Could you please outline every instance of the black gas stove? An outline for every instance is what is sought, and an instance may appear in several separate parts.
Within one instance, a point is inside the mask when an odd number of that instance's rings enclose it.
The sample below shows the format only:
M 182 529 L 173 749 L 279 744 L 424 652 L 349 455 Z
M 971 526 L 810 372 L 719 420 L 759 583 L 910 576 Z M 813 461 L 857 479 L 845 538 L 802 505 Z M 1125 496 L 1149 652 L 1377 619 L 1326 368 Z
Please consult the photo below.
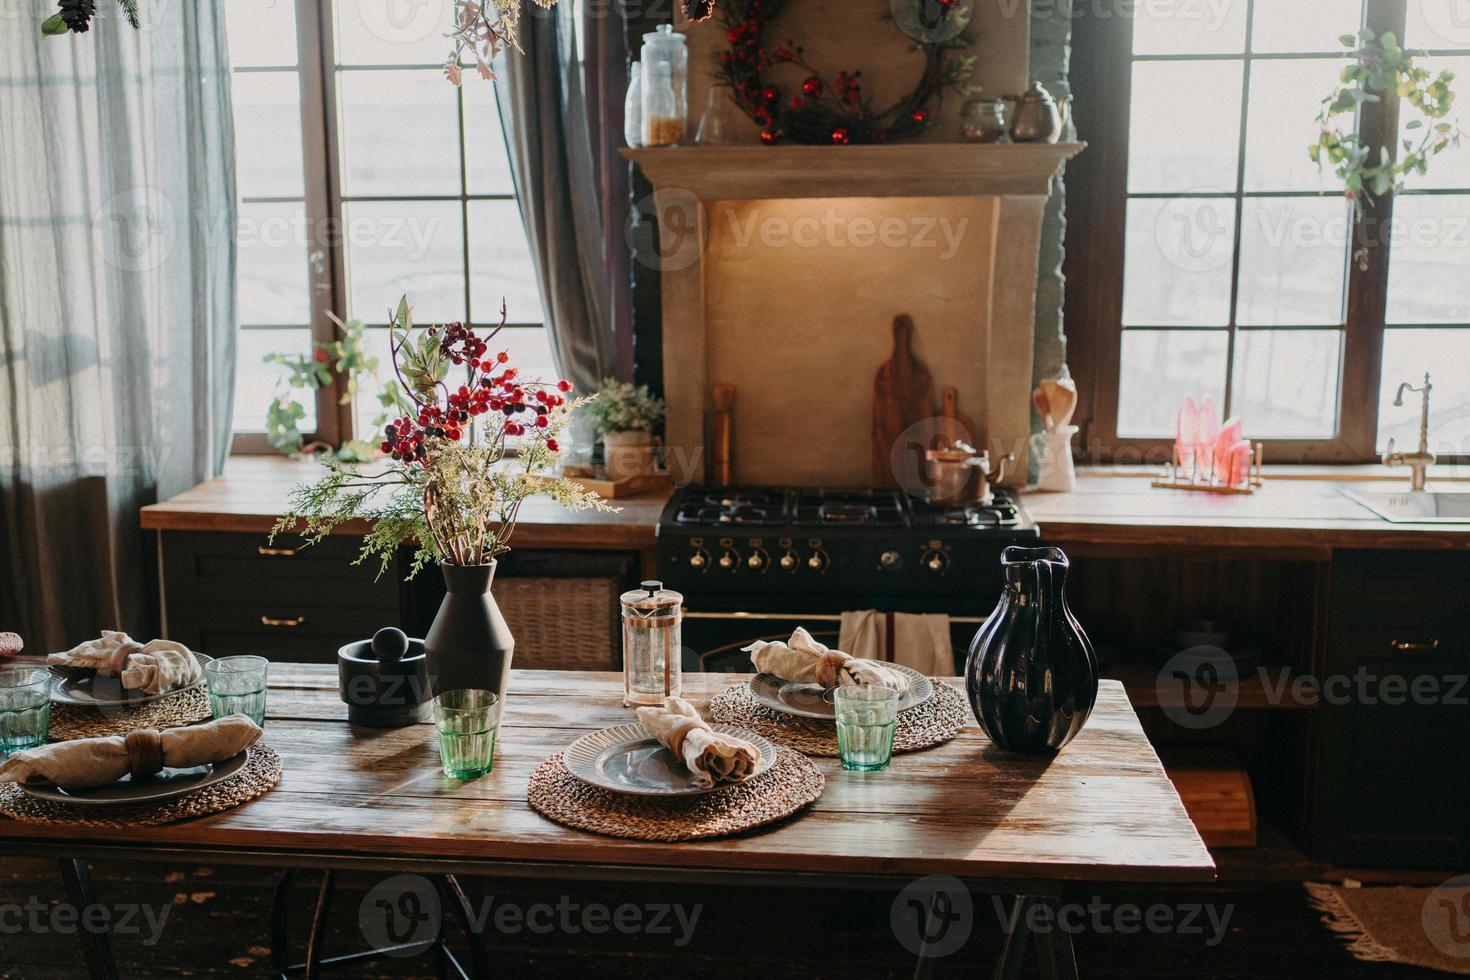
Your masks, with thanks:
M 1039 531 L 1017 498 L 998 488 L 992 501 L 947 508 L 887 489 L 828 489 L 746 487 L 725 489 L 685 488 L 675 493 L 658 523 L 658 577 L 689 596 L 777 597 L 811 606 L 810 600 L 823 596 L 849 608 L 898 604 L 905 599 L 929 600 L 983 594 L 985 603 L 994 603 L 1000 550 L 1009 544 L 1035 542 Z

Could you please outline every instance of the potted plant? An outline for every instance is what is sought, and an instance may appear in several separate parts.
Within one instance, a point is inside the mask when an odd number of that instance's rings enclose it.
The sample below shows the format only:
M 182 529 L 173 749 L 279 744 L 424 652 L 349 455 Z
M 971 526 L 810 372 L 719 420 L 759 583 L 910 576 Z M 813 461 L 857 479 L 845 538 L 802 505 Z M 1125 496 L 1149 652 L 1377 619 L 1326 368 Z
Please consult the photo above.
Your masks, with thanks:
M 595 399 L 591 400 L 586 409 L 602 438 L 605 462 L 609 477 L 615 480 L 645 475 L 654 471 L 654 429 L 665 417 L 665 405 L 646 385 L 636 386 L 607 377 L 603 382 Z
M 397 384 L 392 388 L 400 415 L 386 426 L 380 448 L 389 459 L 367 466 L 326 456 L 326 476 L 292 491 L 290 510 L 276 523 L 271 536 L 299 528 L 310 545 L 348 521 L 370 521 L 357 562 L 377 558 L 381 574 L 403 546 L 414 548 L 410 578 L 432 561 L 440 565 L 448 592 L 424 643 L 433 691 L 478 687 L 504 696 L 515 642 L 491 593 L 497 556 L 507 551 L 520 507 L 530 497 L 542 494 L 573 510 L 610 508 L 594 493 L 569 480 L 538 477 L 555 462 L 561 450 L 558 438 L 570 421 L 570 411 L 589 400 L 569 401 L 570 383 L 521 379 L 506 350 L 495 352 L 489 344 L 505 325 L 504 308 L 499 325 L 483 336 L 463 323 L 415 329 L 405 297 L 390 322 L 390 347 Z

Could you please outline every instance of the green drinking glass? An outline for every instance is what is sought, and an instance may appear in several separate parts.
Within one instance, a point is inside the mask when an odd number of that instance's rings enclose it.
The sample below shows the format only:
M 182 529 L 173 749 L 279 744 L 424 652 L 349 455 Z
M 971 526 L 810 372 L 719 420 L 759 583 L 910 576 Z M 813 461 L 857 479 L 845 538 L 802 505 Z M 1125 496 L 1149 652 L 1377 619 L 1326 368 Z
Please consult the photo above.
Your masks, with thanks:
M 49 732 L 51 676 L 47 670 L 18 668 L 0 671 L 0 757 L 45 744 Z
M 892 756 L 898 709 L 902 694 L 885 686 L 839 686 L 833 693 L 839 751 L 842 769 L 862 772 L 881 771 L 888 767 Z
M 473 779 L 492 771 L 501 710 L 500 698 L 493 692 L 477 689 L 459 689 L 442 693 L 433 700 L 433 713 L 442 769 L 446 776 L 459 780 Z
M 264 657 L 242 655 L 219 658 L 208 663 L 204 669 L 212 716 L 216 719 L 238 714 L 248 716 L 258 725 L 264 725 L 266 707 L 268 662 Z

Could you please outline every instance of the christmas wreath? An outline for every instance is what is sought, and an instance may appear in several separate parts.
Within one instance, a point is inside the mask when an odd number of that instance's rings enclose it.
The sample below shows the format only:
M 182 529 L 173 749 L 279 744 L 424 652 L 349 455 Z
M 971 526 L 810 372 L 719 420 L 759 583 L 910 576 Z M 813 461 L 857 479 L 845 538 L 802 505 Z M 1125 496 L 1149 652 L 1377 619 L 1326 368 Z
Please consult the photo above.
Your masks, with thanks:
M 971 37 L 967 31 L 968 7 L 957 0 L 913 0 L 909 23 L 900 24 L 925 55 L 924 70 L 915 88 L 892 105 L 878 110 L 863 90 L 861 70 L 841 70 L 829 81 L 806 59 L 803 47 L 791 40 L 766 48 L 767 29 L 783 9 L 783 0 L 725 0 L 718 6 L 720 19 L 727 32 L 728 48 L 718 55 L 716 78 L 731 89 L 736 104 L 761 127 L 760 139 L 768 144 L 786 140 L 802 144 L 880 143 L 913 136 L 923 131 L 932 116 L 932 104 L 950 90 L 972 91 L 967 84 L 976 59 L 958 54 L 969 46 Z M 765 69 L 778 64 L 791 64 L 808 74 L 797 92 L 785 93 L 764 78 Z

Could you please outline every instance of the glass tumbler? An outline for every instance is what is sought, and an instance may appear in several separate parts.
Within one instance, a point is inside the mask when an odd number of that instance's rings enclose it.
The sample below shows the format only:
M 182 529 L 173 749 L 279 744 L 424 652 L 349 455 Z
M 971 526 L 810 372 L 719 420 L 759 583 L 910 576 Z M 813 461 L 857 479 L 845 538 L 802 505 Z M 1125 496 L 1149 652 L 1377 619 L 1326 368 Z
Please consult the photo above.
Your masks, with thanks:
M 49 732 L 51 675 L 47 670 L 18 668 L 0 671 L 0 757 L 22 750 L 39 746 L 46 742 Z
M 258 725 L 264 725 L 267 694 L 267 678 L 268 662 L 264 657 L 242 655 L 219 658 L 207 664 L 204 669 L 212 716 L 216 719 L 238 714 L 248 716 Z
M 893 751 L 900 692 L 887 687 L 854 685 L 838 687 L 833 693 L 840 761 L 843 769 L 855 771 L 881 771 L 888 767 Z
M 463 780 L 473 779 L 492 771 L 501 709 L 500 699 L 494 692 L 477 689 L 459 689 L 442 693 L 433 700 L 433 712 L 441 764 L 444 774 L 452 779 Z

